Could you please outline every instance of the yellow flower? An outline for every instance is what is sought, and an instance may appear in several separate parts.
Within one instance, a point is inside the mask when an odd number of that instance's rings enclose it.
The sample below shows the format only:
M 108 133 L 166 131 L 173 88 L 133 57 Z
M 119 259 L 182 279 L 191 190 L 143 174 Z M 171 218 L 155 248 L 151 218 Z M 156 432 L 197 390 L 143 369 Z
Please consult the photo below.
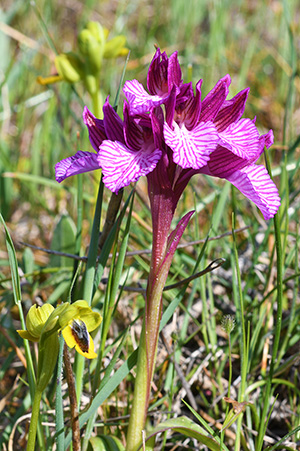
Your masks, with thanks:
M 100 314 L 91 310 L 86 301 L 81 300 L 74 303 L 69 307 L 73 307 L 73 311 L 68 309 L 61 315 L 59 320 L 62 330 L 62 334 L 66 343 L 70 348 L 74 348 L 80 354 L 89 359 L 92 359 L 98 357 L 94 350 L 94 345 L 93 340 L 89 333 L 95 329 L 100 325 L 102 318 Z M 76 313 L 74 310 L 75 307 Z
M 27 330 L 19 330 L 17 331 L 22 338 L 27 339 L 31 341 L 38 342 L 40 338 L 42 331 L 48 319 L 54 310 L 54 307 L 50 304 L 45 304 L 39 308 L 36 304 L 30 308 L 26 318 L 26 326 Z
M 97 87 L 99 76 L 103 63 L 103 59 L 113 59 L 122 56 L 126 56 L 130 50 L 125 46 L 127 38 L 123 35 L 116 36 L 109 40 L 108 37 L 110 31 L 103 27 L 100 23 L 91 21 L 87 23 L 86 27 L 78 34 L 78 51 L 74 51 L 57 55 L 54 62 L 58 74 L 44 78 L 40 76 L 37 79 L 38 83 L 44 85 L 53 83 L 64 80 L 70 83 L 75 83 L 81 80 L 90 94 L 95 92 L 98 88 Z
M 62 304 L 55 308 L 50 304 L 44 304 L 42 307 L 32 306 L 29 311 L 26 318 L 26 324 L 27 330 L 19 330 L 17 331 L 22 338 L 37 342 L 42 338 L 43 342 L 55 332 L 62 331 L 62 334 L 67 344 L 70 348 L 75 348 L 75 350 L 85 357 L 91 359 L 98 356 L 94 351 L 94 343 L 89 333 L 98 327 L 102 320 L 101 315 L 90 308 L 87 302 L 82 299 L 71 304 L 67 303 Z

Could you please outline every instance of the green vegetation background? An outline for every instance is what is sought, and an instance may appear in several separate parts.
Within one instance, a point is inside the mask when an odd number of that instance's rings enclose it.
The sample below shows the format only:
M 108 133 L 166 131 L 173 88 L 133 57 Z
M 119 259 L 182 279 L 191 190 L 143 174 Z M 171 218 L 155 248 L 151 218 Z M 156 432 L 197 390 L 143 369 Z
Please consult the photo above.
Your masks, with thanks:
M 89 105 L 90 99 L 79 84 L 74 87 L 63 82 L 43 87 L 36 82 L 37 77 L 55 74 L 53 43 L 59 54 L 76 48 L 76 36 L 88 20 L 96 20 L 109 29 L 112 36 L 124 34 L 131 54 L 124 78 L 145 82 L 148 66 L 157 45 L 169 54 L 178 51 L 185 81 L 203 79 L 203 94 L 207 93 L 222 76 L 229 72 L 232 79 L 230 97 L 247 86 L 251 88 L 245 112 L 246 117 L 257 117 L 257 126 L 262 134 L 273 128 L 275 141 L 269 153 L 273 175 L 282 197 L 280 216 L 284 262 L 284 312 L 278 364 L 280 379 L 275 391 L 279 397 L 269 431 L 272 443 L 299 425 L 299 337 L 298 229 L 299 225 L 300 97 L 299 59 L 300 51 L 300 8 L 298 0 L 240 0 L 93 1 L 2 1 L 0 10 L 0 128 L 0 209 L 17 247 L 25 312 L 35 302 L 55 302 L 66 299 L 73 271 L 73 260 L 59 257 L 20 244 L 24 242 L 45 248 L 74 253 L 76 249 L 77 189 L 76 179 L 70 179 L 60 185 L 54 179 L 54 163 L 80 150 L 90 150 L 87 133 L 81 119 L 83 104 Z M 262 409 L 259 382 L 267 370 L 267 358 L 272 345 L 273 315 L 276 311 L 276 275 L 273 224 L 265 222 L 256 208 L 222 181 L 193 178 L 180 204 L 177 217 L 196 206 L 197 214 L 184 236 L 186 242 L 220 235 L 232 229 L 231 210 L 235 211 L 237 227 L 250 227 L 237 235 L 237 240 L 246 323 L 250 333 L 250 349 L 247 386 L 259 413 Z M 184 295 L 178 314 L 182 321 L 173 325 L 173 350 L 181 362 L 186 378 L 190 379 L 206 356 L 210 356 L 209 364 L 193 383 L 193 393 L 200 407 L 209 417 L 219 421 L 225 408 L 220 399 L 228 378 L 228 342 L 220 327 L 222 315 L 238 311 L 238 294 L 231 236 L 227 236 L 206 245 L 201 262 L 202 269 L 215 258 L 227 259 L 222 268 L 193 284 Z M 23 363 L 17 355 L 17 347 L 22 348 L 22 342 L 15 331 L 20 325 L 14 305 L 4 235 L 0 235 L 0 395 L 5 401 L 0 407 L 0 442 L 5 443 L 12 432 L 11 424 L 27 412 L 30 407 L 23 383 L 17 380 L 18 375 L 26 379 Z M 157 382 L 162 401 L 156 392 L 154 406 L 162 412 L 176 406 L 186 413 L 179 399 L 181 386 L 167 353 L 159 353 Z M 129 250 L 149 249 L 151 241 L 151 221 L 142 196 L 146 191 L 145 180 L 138 183 L 140 192 L 135 201 Z M 125 325 L 129 326 L 144 305 L 140 295 L 127 293 L 120 302 L 112 324 L 109 347 Z M 84 255 L 88 245 L 99 174 L 85 174 L 83 180 L 84 197 L 81 250 Z M 170 277 L 170 283 L 190 276 L 202 245 L 177 251 Z M 104 100 L 108 94 L 113 103 L 124 66 L 124 57 L 103 65 L 101 86 Z M 127 286 L 146 282 L 149 261 L 146 255 L 127 258 L 124 270 Z M 120 407 L 106 408 L 104 418 L 128 414 L 127 396 L 116 393 Z M 233 336 L 233 360 L 234 380 L 239 377 L 239 325 Z M 24 449 L 19 445 L 25 425 L 21 423 L 15 435 L 16 449 Z M 166 291 L 166 307 L 180 290 Z M 191 363 L 191 354 L 198 349 L 201 362 Z M 132 349 L 133 343 L 124 345 L 123 358 Z M 100 306 L 103 293 L 99 291 L 95 305 Z M 132 389 L 129 379 L 125 391 L 130 394 Z M 250 429 L 252 425 L 249 413 L 245 419 Z M 294 444 L 300 437 L 295 433 L 291 438 Z M 250 432 L 249 449 L 254 448 Z M 125 200 L 130 191 L 125 189 Z M 121 426 L 117 433 L 122 438 Z

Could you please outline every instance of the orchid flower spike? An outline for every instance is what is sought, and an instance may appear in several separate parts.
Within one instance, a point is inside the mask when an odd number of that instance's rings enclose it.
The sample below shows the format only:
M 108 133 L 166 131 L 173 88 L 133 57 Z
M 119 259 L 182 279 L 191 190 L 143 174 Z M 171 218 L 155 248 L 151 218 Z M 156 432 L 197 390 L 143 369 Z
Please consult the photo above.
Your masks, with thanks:
M 249 91 L 247 87 L 231 99 L 227 100 L 231 80 L 229 74 L 221 79 L 203 100 L 201 94 L 202 79 L 197 83 L 195 95 L 191 83 L 183 84 L 180 66 L 176 52 L 169 57 L 157 49 L 148 71 L 147 84 L 148 92 L 137 80 L 127 81 L 123 90 L 127 100 L 124 104 L 124 118 L 123 122 L 110 105 L 107 98 L 104 107 L 104 120 L 99 120 L 85 107 L 83 117 L 88 128 L 91 145 L 97 153 L 79 151 L 73 156 L 60 161 L 56 166 L 56 178 L 59 182 L 72 175 L 102 168 L 104 185 L 109 189 L 116 193 L 122 188 L 137 180 L 142 176 L 147 175 L 149 196 L 167 189 L 174 210 L 183 191 L 191 177 L 200 173 L 228 180 L 259 208 L 267 221 L 276 214 L 280 205 L 280 200 L 277 188 L 264 166 L 256 164 L 265 147 L 269 148 L 274 142 L 272 129 L 267 134 L 260 135 L 253 119 L 242 118 Z

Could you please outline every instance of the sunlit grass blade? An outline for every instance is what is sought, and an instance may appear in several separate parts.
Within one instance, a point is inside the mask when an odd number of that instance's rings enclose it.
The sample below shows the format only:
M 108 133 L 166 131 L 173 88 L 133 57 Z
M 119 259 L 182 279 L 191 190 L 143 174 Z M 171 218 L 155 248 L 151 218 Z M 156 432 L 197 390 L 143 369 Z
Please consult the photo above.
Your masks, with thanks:
M 65 429 L 64 422 L 63 404 L 62 389 L 62 368 L 63 356 L 64 340 L 62 335 L 60 335 L 59 340 L 60 347 L 59 348 L 59 353 L 57 367 L 57 376 L 56 391 L 55 408 L 56 416 L 55 414 L 56 434 L 56 440 L 57 451 L 64 451 L 64 427 Z

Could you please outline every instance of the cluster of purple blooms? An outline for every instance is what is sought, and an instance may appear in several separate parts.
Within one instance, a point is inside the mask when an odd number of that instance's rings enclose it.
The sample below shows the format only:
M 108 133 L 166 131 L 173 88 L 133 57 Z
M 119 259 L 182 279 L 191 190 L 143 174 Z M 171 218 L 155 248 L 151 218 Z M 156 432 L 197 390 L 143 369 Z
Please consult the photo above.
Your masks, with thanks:
M 205 98 L 201 99 L 201 80 L 197 83 L 195 93 L 191 83 L 183 83 L 181 71 L 176 52 L 169 57 L 158 48 L 148 70 L 147 84 L 148 92 L 137 80 L 127 81 L 123 89 L 125 97 L 122 121 L 106 99 L 103 109 L 104 115 L 103 120 L 97 119 L 85 106 L 83 114 L 84 122 L 88 128 L 90 141 L 96 153 L 79 151 L 73 156 L 60 161 L 56 166 L 56 178 L 59 183 L 69 176 L 102 168 L 104 185 L 110 190 L 115 193 L 132 182 L 136 182 L 141 176 L 147 176 L 149 194 L 152 204 L 157 194 L 171 199 L 173 212 L 180 196 L 192 176 L 201 173 L 228 180 L 259 208 L 267 221 L 274 216 L 281 204 L 277 189 L 264 166 L 255 164 L 263 152 L 265 145 L 268 149 L 273 143 L 273 130 L 260 136 L 253 119 L 242 118 L 249 89 L 244 89 L 231 99 L 226 101 L 231 81 L 229 75 L 222 78 L 208 94 Z

